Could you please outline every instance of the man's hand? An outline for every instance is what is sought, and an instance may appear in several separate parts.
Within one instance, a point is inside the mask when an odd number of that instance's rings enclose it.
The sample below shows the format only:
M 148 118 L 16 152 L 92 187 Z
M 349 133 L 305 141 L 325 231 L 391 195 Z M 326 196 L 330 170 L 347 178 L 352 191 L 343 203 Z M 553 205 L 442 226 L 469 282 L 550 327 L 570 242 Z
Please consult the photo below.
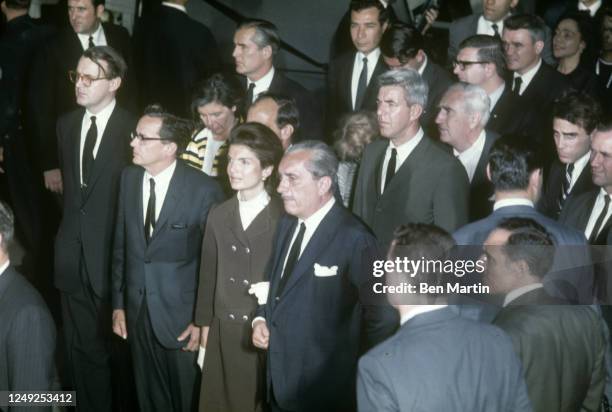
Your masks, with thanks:
M 438 8 L 433 7 L 426 9 L 425 14 L 426 24 L 422 30 L 421 34 L 425 34 L 437 19 L 439 15 L 439 11 Z
M 112 316 L 113 332 L 117 335 L 124 339 L 127 339 L 127 331 L 125 313 L 124 309 L 114 309 Z
M 269 345 L 269 336 L 270 334 L 266 324 L 265 320 L 259 320 L 254 323 L 253 329 L 252 340 L 254 346 L 261 349 L 267 350 Z
M 63 190 L 62 179 L 61 173 L 60 169 L 52 169 L 50 170 L 44 171 L 44 175 L 45 187 L 49 190 L 55 193 L 61 194 Z
M 204 348 L 206 348 L 207 342 L 207 338 L 209 331 L 210 327 L 206 326 L 202 327 L 201 326 L 200 342 L 200 346 Z
M 201 328 L 197 326 L 192 323 L 190 323 L 186 330 L 177 338 L 178 341 L 182 341 L 189 338 L 188 343 L 181 349 L 184 351 L 196 352 L 199 348 Z

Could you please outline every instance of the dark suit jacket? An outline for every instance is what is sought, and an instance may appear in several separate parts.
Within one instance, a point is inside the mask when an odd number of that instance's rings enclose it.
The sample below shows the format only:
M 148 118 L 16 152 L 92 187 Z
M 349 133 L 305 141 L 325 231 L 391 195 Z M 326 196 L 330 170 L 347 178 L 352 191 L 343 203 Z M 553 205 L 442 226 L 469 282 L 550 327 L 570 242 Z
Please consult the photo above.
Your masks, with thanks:
M 540 224 L 552 235 L 556 248 L 553 266 L 544 279 L 545 288 L 550 295 L 570 301 L 578 301 L 582 304 L 592 304 L 593 274 L 590 266 L 590 255 L 586 245 L 586 240 L 583 234 L 576 230 L 561 224 L 537 212 L 533 207 L 520 205 L 499 208 L 486 218 L 469 224 L 456 231 L 453 235 L 458 245 L 473 245 L 477 246 L 474 250 L 465 252 L 474 254 L 473 258 L 477 259 L 480 253 L 481 247 L 491 231 L 503 220 L 512 217 L 530 218 Z
M 483 218 L 489 215 L 492 211 L 493 202 L 490 199 L 494 192 L 494 187 L 486 175 L 486 167 L 488 163 L 488 158 L 492 145 L 500 136 L 494 132 L 486 131 L 485 144 L 470 185 L 469 221 L 472 222 Z
M 559 217 L 559 222 L 574 228 L 584 233 L 593 209 L 596 199 L 600 192 L 600 188 L 596 187 L 590 191 L 581 194 L 568 199 Z M 612 227 L 612 219 L 608 219 L 605 223 L 594 243 L 594 245 L 602 246 L 612 244 L 609 240 L 609 237 L 612 233 L 610 230 Z
M 368 60 L 368 70 L 374 67 L 374 71 L 366 90 L 361 107 L 358 107 L 353 111 L 351 87 L 353 67 L 355 56 L 357 52 L 354 50 L 338 57 L 331 61 L 329 66 L 328 73 L 327 120 L 328 130 L 333 130 L 342 116 L 350 112 L 361 110 L 376 111 L 377 107 L 376 101 L 378 92 L 376 82 L 376 78 L 388 69 L 385 64 L 381 55 L 375 66 Z
M 136 71 L 140 82 L 140 106 L 144 107 L 149 104 L 159 103 L 171 112 L 184 117 L 188 116 L 194 86 L 198 80 L 206 78 L 220 67 L 220 57 L 215 38 L 206 26 L 190 18 L 186 13 L 168 6 L 160 6 L 155 12 L 142 18 L 136 25 L 134 35 Z
M 524 121 L 525 114 L 518 97 L 513 94 L 510 86 L 506 85 L 502 94 L 490 113 L 490 117 L 486 126 L 487 130 L 495 132 L 502 136 L 510 134 L 527 134 L 531 131 L 524 125 Z
M 455 59 L 459 51 L 459 46 L 462 41 L 471 36 L 477 34 L 478 25 L 478 21 L 482 15 L 482 12 L 477 14 L 473 14 L 463 17 L 452 22 L 449 29 L 449 42 L 448 57 L 449 61 Z M 552 51 L 551 43 L 552 41 L 552 37 L 550 29 L 546 28 L 546 32 L 545 43 L 542 58 L 549 64 L 554 64 L 555 60 Z M 500 32 L 500 36 L 504 33 Z
M 531 410 L 520 361 L 514 352 L 511 341 L 505 333 L 496 327 L 461 318 L 448 307 L 417 315 L 406 322 L 396 334 L 363 356 L 359 362 L 358 389 L 358 404 L 360 412 L 389 411 L 518 411 L 527 411 Z
M 375 239 L 361 223 L 337 202 L 323 219 L 305 248 L 281 294 L 278 291 L 285 258 L 297 223 L 297 218 L 285 217 L 280 221 L 269 266 L 270 286 L 267 304 L 258 311 L 265 318 L 270 332 L 269 348 L 267 354 L 267 370 L 268 392 L 272 387 L 277 402 L 284 409 L 299 411 L 339 411 L 354 410 L 357 360 L 360 353 L 360 339 L 366 339 L 369 347 L 376 344 L 392 334 L 396 330 L 397 316 L 389 306 L 374 305 L 374 299 L 368 299 L 372 277 L 372 263 L 379 255 Z M 321 277 L 317 265 L 336 268 L 336 275 Z
M 269 92 L 280 95 L 284 95 L 294 99 L 298 108 L 300 119 L 300 130 L 296 141 L 312 139 L 319 140 L 323 140 L 322 114 L 311 92 L 295 81 L 287 77 L 277 69 L 275 69 L 274 77 L 270 85 Z M 245 90 L 246 88 L 246 80 L 245 82 Z
M 44 301 L 37 291 L 18 273 L 10 266 L 0 276 L 0 343 L 0 391 L 46 391 L 51 390 L 55 375 L 54 357 L 56 332 L 53 320 Z M 19 408 L 11 408 L 11 410 L 22 410 Z
M 554 219 L 558 219 L 561 212 L 558 203 L 562 189 L 562 186 L 565 179 L 565 169 L 566 165 L 557 160 L 551 166 L 545 189 L 538 205 L 538 210 L 544 214 Z M 592 181 L 591 165 L 587 164 L 581 173 L 571 190 L 565 202 L 566 205 L 570 198 L 578 196 L 586 192 L 592 191 L 597 188 Z
M 36 107 L 35 126 L 36 146 L 39 150 L 38 154 L 40 166 L 43 171 L 59 167 L 57 157 L 57 143 L 55 137 L 55 128 L 57 119 L 63 114 L 77 108 L 74 85 L 68 80 L 68 71 L 76 69 L 79 60 L 84 51 L 80 42 L 75 32 L 68 28 L 57 35 L 55 39 L 51 40 L 37 63 L 39 70 L 38 76 L 45 78 L 44 87 L 40 89 Z M 121 26 L 102 24 L 108 45 L 118 51 L 126 60 L 128 67 L 132 67 L 130 39 L 127 30 Z M 118 102 L 125 107 L 132 107 L 131 98 L 135 91 L 135 84 L 131 76 L 128 81 L 123 84 L 118 94 Z
M 469 182 L 465 170 L 459 161 L 425 135 L 400 167 L 382 195 L 380 187 L 383 160 L 389 142 L 385 139 L 375 141 L 366 146 L 361 162 L 354 197 L 353 210 L 374 232 L 378 240 L 386 247 L 392 239 L 392 234 L 396 227 L 403 223 L 415 222 L 435 224 L 451 232 L 468 222 Z
M 208 212 L 212 205 L 222 200 L 223 195 L 218 183 L 203 173 L 178 160 L 149 244 L 145 241 L 142 193 L 144 168 L 133 166 L 126 167 L 121 176 L 117 224 L 115 234 L 113 258 L 113 309 L 126 309 L 128 336 L 132 333 L 143 300 L 146 294 L 146 302 L 155 336 L 161 345 L 169 349 L 178 349 L 185 344 L 176 340 L 193 320 L 202 240 Z
M 55 285 L 62 291 L 70 293 L 80 290 L 81 286 L 80 272 L 81 256 L 85 259 L 84 263 L 92 289 L 99 297 L 109 297 L 110 284 L 113 231 L 115 225 L 117 197 L 121 171 L 131 161 L 130 134 L 134 129 L 136 122 L 132 115 L 116 105 L 104 131 L 87 187 L 82 191 L 80 181 L 80 145 L 82 120 L 85 113 L 84 109 L 76 110 L 61 117 L 58 123 L 57 132 L 64 189 L 63 196 L 63 217 L 56 237 L 55 250 Z
M 509 334 L 523 365 L 528 392 L 535 412 L 558 411 L 599 410 L 604 388 L 606 374 L 604 357 L 607 345 L 599 316 L 590 306 L 560 305 L 546 294 L 543 289 L 536 289 L 517 298 L 499 312 L 493 323 Z
M 422 77 L 429 89 L 428 94 L 427 105 L 424 109 L 424 113 L 421 117 L 421 123 L 426 130 L 428 135 L 433 136 L 438 136 L 438 130 L 435 121 L 438 111 L 438 105 L 442 97 L 448 88 L 454 81 L 448 72 L 440 66 L 434 62 L 428 57 L 427 64 L 423 72 Z

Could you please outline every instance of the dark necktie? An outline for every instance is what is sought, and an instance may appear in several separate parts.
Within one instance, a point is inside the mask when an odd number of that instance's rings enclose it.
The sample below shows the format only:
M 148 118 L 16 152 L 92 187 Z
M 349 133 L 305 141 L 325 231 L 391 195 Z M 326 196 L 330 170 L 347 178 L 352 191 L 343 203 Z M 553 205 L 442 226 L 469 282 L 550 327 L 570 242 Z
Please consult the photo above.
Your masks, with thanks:
M 88 39 L 88 48 L 96 47 L 95 46 L 95 45 L 93 41 L 93 36 L 90 35 Z
M 368 63 L 367 57 L 364 57 L 362 61 L 363 61 L 363 67 L 359 77 L 357 90 L 355 102 L 355 110 L 360 110 L 367 87 L 367 82 L 368 72 L 367 61 Z
M 297 262 L 299 258 L 302 243 L 304 235 L 306 228 L 304 223 L 301 223 L 299 231 L 291 247 L 279 286 L 277 296 L 280 296 L 287 282 L 290 277 Z
M 246 99 L 247 104 L 246 105 L 248 108 L 253 102 L 253 97 L 254 93 L 255 83 L 250 83 L 247 90 Z
M 388 186 L 391 180 L 394 176 L 396 167 L 396 161 L 397 151 L 394 147 L 391 151 L 391 155 L 388 163 L 387 166 L 385 181 L 383 192 L 385 191 Z
M 150 188 L 150 192 L 147 207 L 145 221 L 145 226 L 144 228 L 145 232 L 145 236 L 147 243 L 150 241 L 151 235 L 155 227 L 155 211 L 156 205 L 155 186 L 155 182 L 153 178 L 149 178 Z
M 559 199 L 559 212 L 563 207 L 565 201 L 569 195 L 572 177 L 572 175 L 574 168 L 574 163 L 569 163 L 566 168 L 565 178 L 562 184 L 561 191 Z
M 493 23 L 492 26 L 491 26 L 494 32 L 494 37 L 498 39 L 502 38 L 501 37 L 499 31 L 499 26 L 495 23 Z
M 596 240 L 604 222 L 606 215 L 607 215 L 610 202 L 610 196 L 605 194 L 604 199 L 604 207 L 597 219 L 594 226 L 589 238 L 589 243 L 594 244 Z
M 518 77 L 515 77 L 514 82 L 513 93 L 518 96 L 520 96 L 520 91 L 522 83 L 522 79 L 519 75 Z
M 94 153 L 93 153 L 97 138 L 98 133 L 96 123 L 96 116 L 90 116 L 91 124 L 89 129 L 88 129 L 85 140 L 82 158 L 82 180 L 83 186 L 86 186 L 87 184 L 94 161 Z

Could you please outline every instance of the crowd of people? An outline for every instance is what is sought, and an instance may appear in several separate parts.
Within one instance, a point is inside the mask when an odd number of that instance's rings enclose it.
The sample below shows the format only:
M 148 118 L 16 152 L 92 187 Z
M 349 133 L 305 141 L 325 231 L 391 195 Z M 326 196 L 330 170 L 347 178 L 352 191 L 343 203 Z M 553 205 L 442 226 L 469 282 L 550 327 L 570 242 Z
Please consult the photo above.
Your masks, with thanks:
M 397 15 L 394 1 L 351 0 L 327 69 L 324 101 L 274 66 L 283 41 L 273 22 L 247 18 L 234 31 L 231 70 L 223 66 L 214 33 L 187 15 L 186 0 L 168 0 L 136 20 L 133 37 L 122 27 L 103 22 L 105 0 L 67 0 L 69 27 L 54 28 L 28 17 L 29 0 L 0 0 L 6 26 L 0 46 L 0 391 L 75 391 L 78 411 L 519 411 L 608 411 L 612 392 L 610 253 L 605 246 L 612 243 L 612 3 L 602 0 L 552 0 L 532 14 L 519 10 L 521 0 L 482 0 L 480 11 L 451 21 L 445 56 L 435 52 L 429 32 L 440 14 L 438 6 L 411 10 L 407 19 Z M 382 278 L 373 271 L 377 262 L 458 262 L 482 263 L 483 273 L 467 275 L 421 268 L 412 273 L 386 263 Z M 449 293 L 448 285 L 458 279 L 464 290 L 481 293 Z M 387 293 L 375 293 L 381 279 Z M 29 405 L 9 404 L 9 411 Z

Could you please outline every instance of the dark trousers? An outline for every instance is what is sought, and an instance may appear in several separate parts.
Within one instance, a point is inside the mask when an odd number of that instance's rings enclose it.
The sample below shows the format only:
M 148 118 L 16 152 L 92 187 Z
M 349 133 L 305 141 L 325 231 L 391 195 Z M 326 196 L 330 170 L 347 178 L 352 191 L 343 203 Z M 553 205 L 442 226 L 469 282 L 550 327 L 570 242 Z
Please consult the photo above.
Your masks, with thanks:
M 145 297 L 142 302 L 140 311 L 135 325 L 127 336 L 131 346 L 139 405 L 142 411 L 152 412 L 156 411 L 167 412 L 197 411 L 200 378 L 200 371 L 197 365 L 197 352 L 187 352 L 180 349 L 167 349 L 160 344 L 154 334 Z
M 111 309 L 109 300 L 98 297 L 92 290 L 84 265 L 81 265 L 80 275 L 81 283 L 81 289 L 74 293 L 68 293 L 62 292 L 62 315 L 65 338 L 67 369 L 71 385 L 76 391 L 77 410 L 85 412 L 112 411 L 111 367 L 110 358 Z

